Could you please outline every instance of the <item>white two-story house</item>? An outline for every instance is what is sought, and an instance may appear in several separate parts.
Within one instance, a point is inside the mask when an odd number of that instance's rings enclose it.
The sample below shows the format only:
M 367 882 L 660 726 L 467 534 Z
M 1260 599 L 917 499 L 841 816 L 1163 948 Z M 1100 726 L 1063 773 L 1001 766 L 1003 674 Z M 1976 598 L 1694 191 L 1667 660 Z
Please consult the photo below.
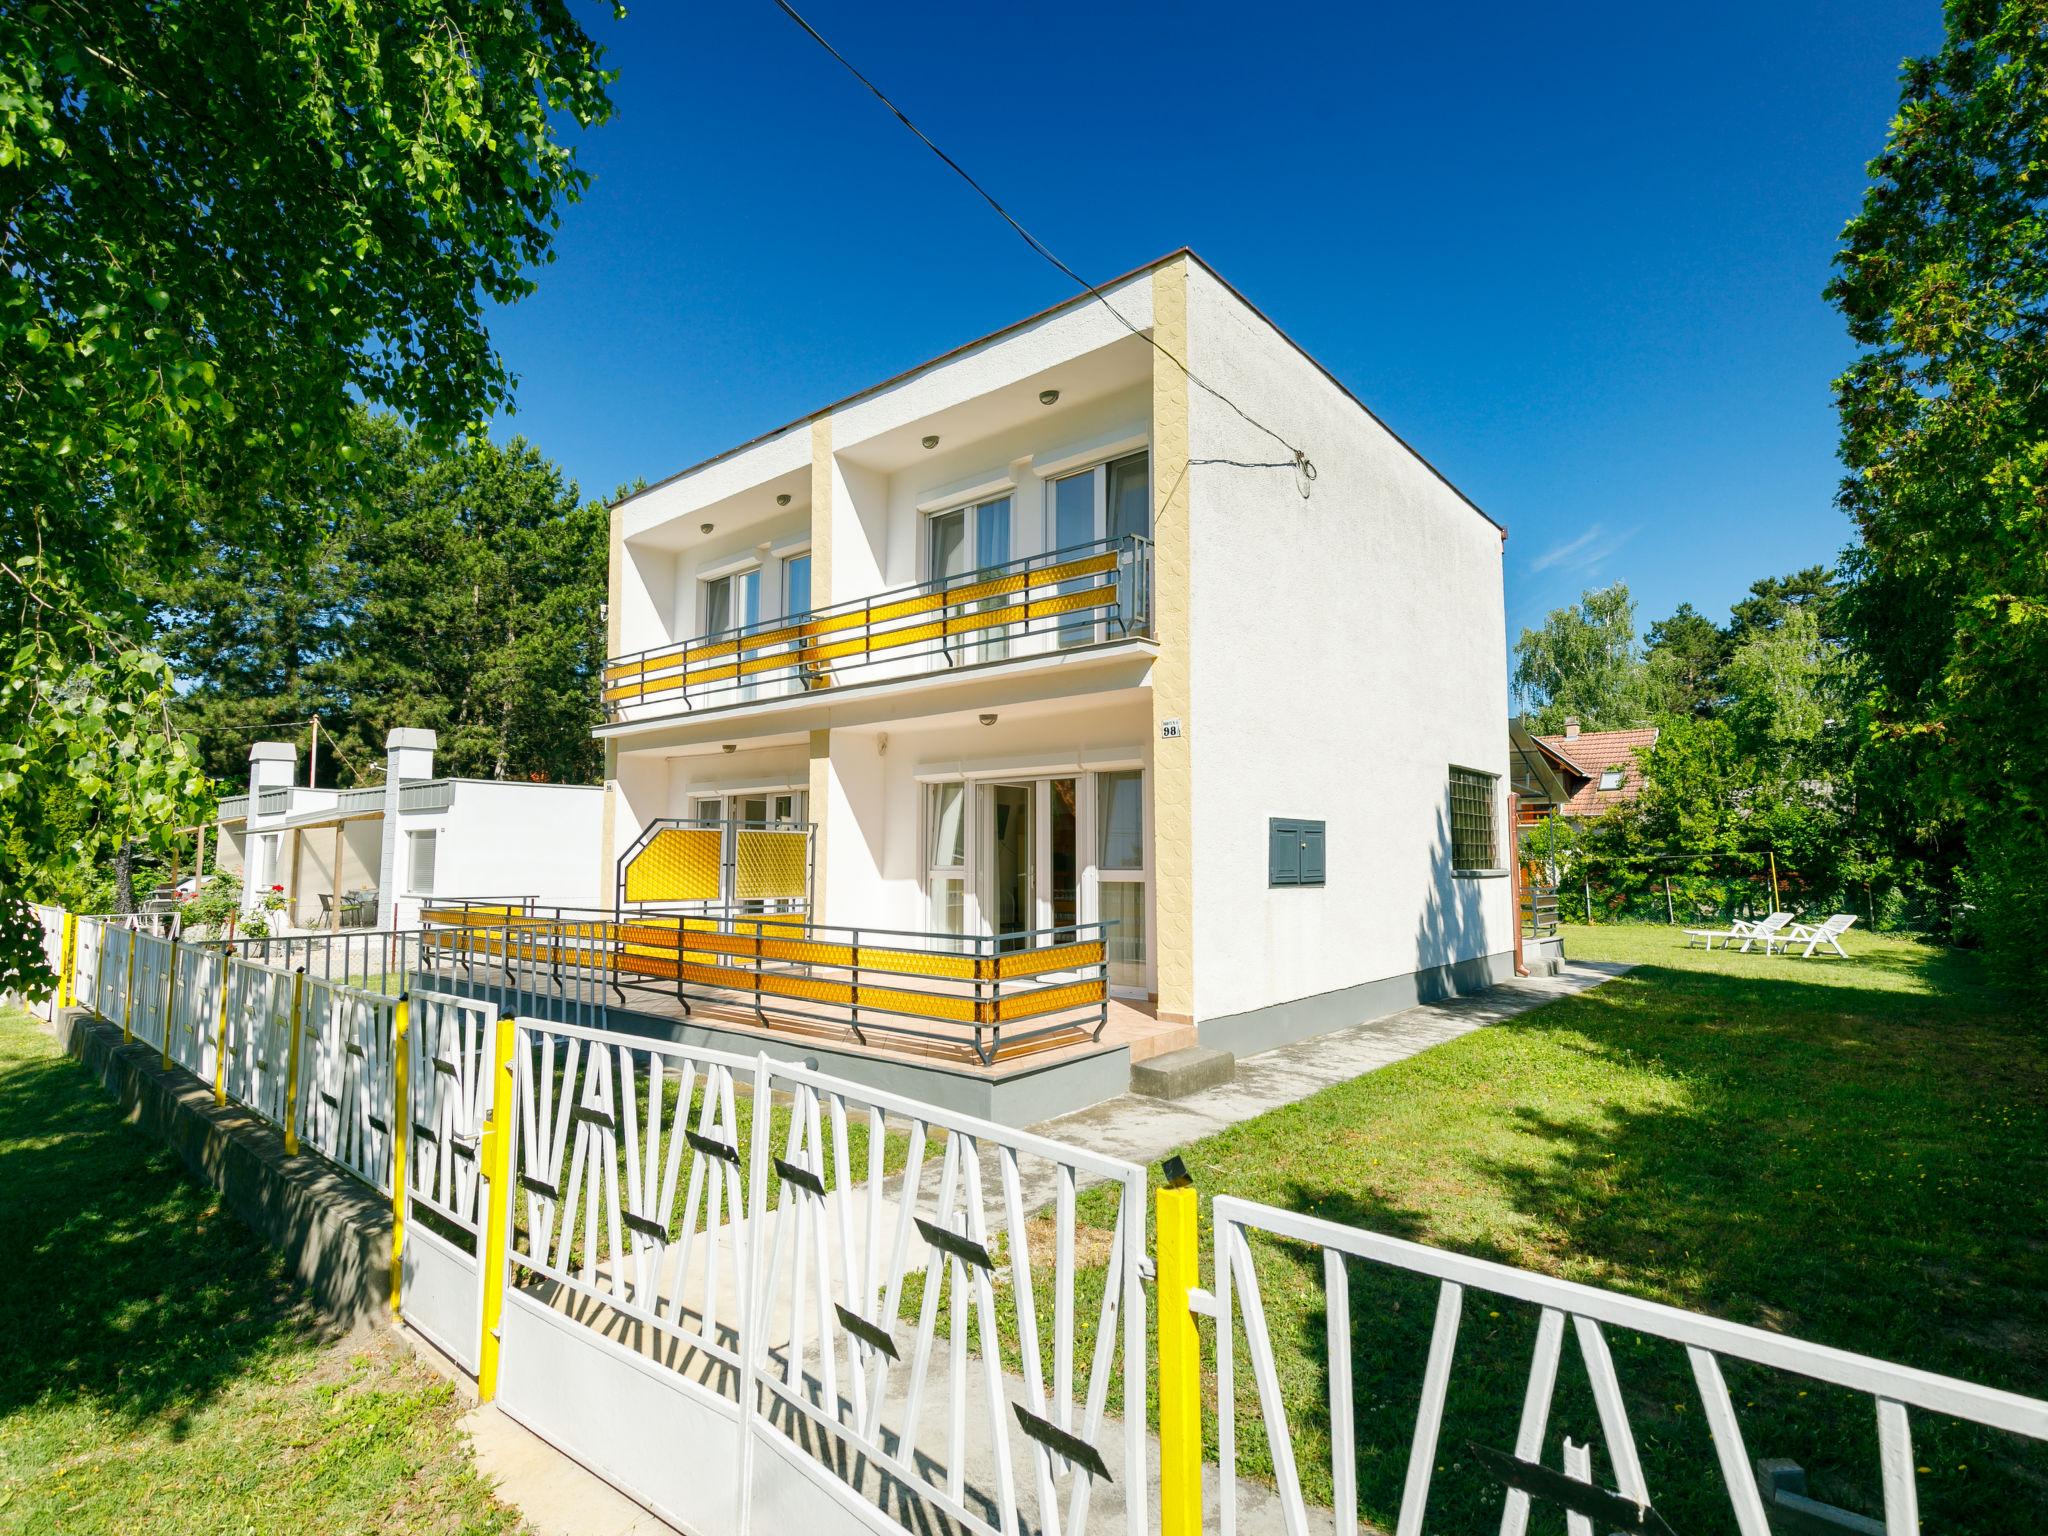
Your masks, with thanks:
M 1057 942 L 1083 925 L 1106 924 L 1111 994 L 1157 1024 L 1155 1045 L 1210 1044 L 1242 1052 L 1344 1026 L 1510 973 L 1514 938 L 1505 791 L 1502 530 L 1201 260 L 1185 250 L 1039 314 L 652 485 L 614 507 L 608 614 L 606 868 L 667 821 L 811 826 L 810 921 L 916 935 L 990 935 L 1004 952 Z

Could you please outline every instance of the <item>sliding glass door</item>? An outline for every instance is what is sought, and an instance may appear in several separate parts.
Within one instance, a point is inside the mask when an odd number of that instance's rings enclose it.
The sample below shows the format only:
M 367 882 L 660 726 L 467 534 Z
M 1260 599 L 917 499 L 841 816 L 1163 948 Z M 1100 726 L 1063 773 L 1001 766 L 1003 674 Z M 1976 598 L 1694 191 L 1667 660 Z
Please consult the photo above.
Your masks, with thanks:
M 929 923 L 936 933 L 995 937 L 1004 951 L 1065 942 L 1083 922 L 1112 921 L 1107 941 L 1111 988 L 1117 995 L 1145 997 L 1152 989 L 1148 825 L 1143 772 L 1134 769 L 1014 780 L 929 782 L 925 787 L 925 889 Z

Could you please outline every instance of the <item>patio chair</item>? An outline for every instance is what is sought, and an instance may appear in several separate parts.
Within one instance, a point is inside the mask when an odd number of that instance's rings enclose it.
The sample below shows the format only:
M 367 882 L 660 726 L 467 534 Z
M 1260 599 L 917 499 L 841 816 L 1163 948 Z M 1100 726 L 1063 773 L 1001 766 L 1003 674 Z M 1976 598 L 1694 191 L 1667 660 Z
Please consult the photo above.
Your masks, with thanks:
M 1688 948 L 1694 947 L 1696 940 L 1711 951 L 1715 939 L 1725 940 L 1725 947 L 1732 947 L 1739 939 L 1743 952 L 1748 952 L 1751 943 L 1765 942 L 1767 954 L 1771 943 L 1780 930 L 1791 924 L 1793 916 L 1790 912 L 1773 912 L 1765 918 L 1754 922 L 1738 919 L 1731 920 L 1729 928 L 1721 930 L 1690 928 L 1685 930 Z
M 1838 940 L 1857 919 L 1854 913 L 1836 913 L 1819 925 L 1792 924 L 1766 941 L 1767 954 L 1772 944 L 1781 945 L 1788 954 L 1796 945 L 1805 944 L 1800 957 L 1811 957 L 1819 945 L 1827 945 L 1843 958 L 1850 958 Z

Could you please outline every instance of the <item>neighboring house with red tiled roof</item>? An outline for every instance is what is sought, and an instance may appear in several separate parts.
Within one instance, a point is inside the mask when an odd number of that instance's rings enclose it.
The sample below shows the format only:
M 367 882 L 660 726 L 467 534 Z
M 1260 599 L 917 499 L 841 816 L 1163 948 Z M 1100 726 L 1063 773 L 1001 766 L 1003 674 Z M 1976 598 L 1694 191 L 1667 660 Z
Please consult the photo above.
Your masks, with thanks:
M 1541 735 L 1526 732 L 1517 721 L 1511 725 L 1511 747 L 1528 772 L 1517 776 L 1522 820 L 1531 823 L 1554 813 L 1572 819 L 1593 819 L 1640 795 L 1645 778 L 1637 755 L 1654 746 L 1660 736 L 1656 727 L 1597 732 L 1582 732 L 1576 719 L 1568 719 L 1563 734 Z

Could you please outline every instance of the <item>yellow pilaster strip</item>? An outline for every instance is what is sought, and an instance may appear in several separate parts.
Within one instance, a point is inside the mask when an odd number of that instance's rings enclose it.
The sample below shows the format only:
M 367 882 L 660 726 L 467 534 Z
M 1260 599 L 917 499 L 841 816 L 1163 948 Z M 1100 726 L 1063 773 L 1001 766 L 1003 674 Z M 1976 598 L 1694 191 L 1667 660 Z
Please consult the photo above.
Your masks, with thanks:
M 306 976 L 304 966 L 295 970 L 288 1053 L 287 1089 L 284 1123 L 284 1144 L 287 1156 L 297 1156 L 300 1150 L 297 1126 L 304 992 Z
M 1197 1189 L 1190 1186 L 1159 1188 L 1156 1193 L 1157 1348 L 1160 1403 L 1160 1536 L 1198 1536 L 1202 1529 L 1201 1343 L 1187 1294 L 1199 1284 L 1198 1216 Z
M 489 1115 L 481 1132 L 479 1152 L 480 1171 L 486 1182 L 485 1222 L 479 1234 L 478 1248 L 483 1284 L 478 1381 L 479 1400 L 489 1402 L 496 1397 L 499 1371 L 501 1318 L 509 1275 L 508 1243 L 510 1220 L 515 1102 L 515 1047 L 518 1026 L 512 1017 L 501 1017 L 493 1027 L 492 1072 Z
M 169 957 L 167 963 L 162 1015 L 161 1066 L 168 1072 L 172 1066 L 171 1042 L 175 1009 L 178 951 L 178 942 L 175 935 L 169 940 Z
M 77 917 L 68 911 L 63 915 L 60 946 L 60 970 L 56 994 L 58 1009 L 75 1006 L 75 975 L 77 932 Z
M 214 1090 L 217 1107 L 225 1107 L 227 1100 L 225 1089 L 225 1066 L 227 1051 L 228 999 L 230 969 L 233 963 L 232 946 L 223 944 L 216 1024 L 216 1062 L 214 1078 Z
M 408 1141 L 411 1119 L 409 1089 L 409 1001 L 401 996 L 394 1011 L 392 1137 L 392 1200 L 393 1222 L 390 1250 L 390 1305 L 395 1316 L 401 1310 L 402 1264 L 408 1172 L 407 1165 Z
M 1190 644 L 1189 401 L 1187 374 L 1157 350 L 1153 354 L 1152 437 L 1154 580 L 1153 613 L 1159 653 L 1153 669 L 1152 751 L 1154 944 L 1160 1018 L 1192 1023 L 1195 1012 L 1193 937 L 1194 886 L 1191 739 L 1202 725 L 1192 717 Z M 1162 348 L 1190 364 L 1186 259 L 1179 259 L 1155 270 L 1152 277 L 1154 335 Z M 1168 719 L 1181 722 L 1177 736 L 1163 737 L 1161 727 Z
M 130 928 L 124 981 L 122 1011 L 123 1045 L 133 1043 L 132 1024 L 135 956 L 139 943 L 139 931 Z

